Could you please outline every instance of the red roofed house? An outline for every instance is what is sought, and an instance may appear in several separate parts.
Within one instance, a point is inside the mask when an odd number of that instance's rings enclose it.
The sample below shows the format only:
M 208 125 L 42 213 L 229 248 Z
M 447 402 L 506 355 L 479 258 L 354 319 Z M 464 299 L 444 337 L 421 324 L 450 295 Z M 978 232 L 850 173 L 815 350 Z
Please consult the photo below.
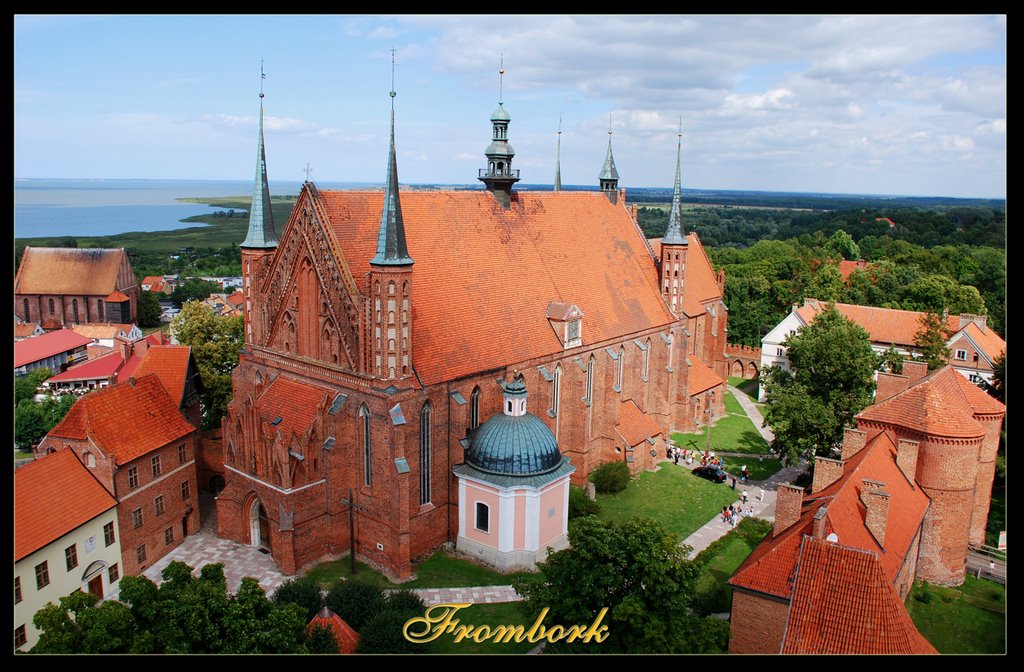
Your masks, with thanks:
M 87 355 L 87 346 L 93 342 L 90 338 L 79 335 L 68 329 L 61 329 L 14 342 L 14 375 L 23 375 L 37 368 L 46 367 L 56 372 L 63 370 L 66 366 L 84 360 Z
M 971 382 L 977 384 L 981 381 L 992 384 L 994 364 L 1000 355 L 1005 354 L 1006 342 L 988 326 L 986 316 L 980 316 L 963 314 L 959 319 L 959 329 L 948 339 L 946 346 L 950 351 L 950 364 Z
M 155 373 L 183 415 L 197 429 L 201 422 L 201 413 L 199 397 L 203 390 L 203 385 L 190 346 L 178 345 L 157 345 L 149 347 L 134 373 L 135 378 L 139 379 L 151 373 Z
M 16 321 L 14 328 L 14 340 L 16 341 L 35 336 L 39 336 L 45 333 L 40 324 L 36 323 L 27 324 Z
M 868 268 L 872 265 L 864 260 L 858 260 L 854 261 L 846 260 L 840 260 L 838 263 L 838 268 L 845 282 L 848 281 L 853 271 L 858 269 L 863 270 Z
M 323 191 L 306 182 L 279 239 L 271 218 L 261 125 L 256 186 L 247 235 L 242 247 L 245 348 L 233 376 L 233 399 L 223 422 L 226 486 L 217 498 L 219 535 L 269 549 L 285 575 L 349 548 L 346 499 L 350 490 L 356 503 L 356 553 L 400 577 L 410 577 L 413 558 L 458 539 L 473 502 L 461 502 L 453 469 L 462 462 L 472 431 L 503 410 L 503 383 L 521 373 L 533 409 L 572 466 L 564 467 L 553 451 L 545 456 L 579 484 L 601 463 L 620 459 L 635 469 L 652 468 L 657 452 L 645 439 L 674 430 L 692 431 L 705 421 L 704 408 L 723 414 L 727 310 L 722 302 L 723 274 L 715 273 L 696 235 L 682 233 L 679 169 L 668 231 L 653 251 L 626 206 L 609 144 L 599 191 L 515 191 L 507 113 L 501 105 L 492 116 L 493 137 L 480 178 L 487 190 L 399 191 L 393 144 L 384 191 Z M 520 512 L 517 504 L 511 523 L 500 527 L 513 537 L 484 546 L 518 550 L 519 520 L 558 519 L 558 507 Z M 493 522 L 478 517 L 468 522 L 472 534 L 495 535 Z M 650 426 L 640 444 L 631 444 L 633 425 Z
M 157 375 L 152 374 L 135 380 L 95 391 L 79 399 L 60 423 L 52 429 L 35 450 L 37 458 L 68 446 L 96 478 L 117 500 L 123 574 L 137 575 L 200 528 L 195 458 L 198 431 L 182 417 L 176 400 L 172 399 Z
M 917 631 L 903 603 L 912 585 L 929 497 L 914 480 L 919 443 L 900 439 L 887 432 L 877 433 L 867 442 L 864 431 L 849 429 L 845 438 L 840 460 L 817 458 L 810 496 L 797 486 L 779 485 L 773 536 L 760 544 L 728 581 L 733 587 L 730 642 L 730 653 L 900 654 L 937 652 Z
M 140 292 L 136 278 L 124 249 L 93 249 L 26 247 L 15 280 L 15 313 L 26 322 L 53 322 L 65 326 L 82 323 L 100 322 L 135 323 Z
M 29 463 L 14 472 L 15 618 L 15 650 L 27 651 L 35 645 L 40 633 L 33 624 L 33 617 L 39 609 L 77 590 L 92 592 L 102 599 L 116 596 L 119 589 L 121 550 L 117 528 L 117 502 L 71 450 L 61 450 Z
M 169 295 L 173 293 L 173 287 L 161 276 L 147 276 L 140 282 L 142 291 L 147 291 Z
M 344 620 L 329 608 L 325 606 L 320 611 L 309 623 L 307 627 L 307 633 L 312 634 L 313 628 L 318 625 L 328 628 L 333 635 L 338 645 L 339 653 L 346 654 L 355 653 L 358 646 L 359 636 Z

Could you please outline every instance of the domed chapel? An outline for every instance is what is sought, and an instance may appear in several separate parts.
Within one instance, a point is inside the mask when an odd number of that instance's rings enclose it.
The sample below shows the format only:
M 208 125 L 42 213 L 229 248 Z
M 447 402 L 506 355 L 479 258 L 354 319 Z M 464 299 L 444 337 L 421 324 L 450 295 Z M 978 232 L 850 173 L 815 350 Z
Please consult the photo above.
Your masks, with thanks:
M 727 326 L 723 273 L 715 273 L 696 234 L 682 231 L 680 140 L 677 144 L 677 167 L 668 230 L 662 239 L 645 240 L 619 183 L 610 141 L 595 191 L 563 191 L 558 171 L 553 191 L 515 190 L 520 175 L 509 139 L 510 116 L 500 99 L 492 119 L 480 190 L 399 189 L 393 91 L 390 136 L 383 191 L 328 191 L 305 182 L 289 217 L 278 231 L 271 213 L 261 97 L 254 196 L 242 252 L 246 342 L 233 378 L 233 397 L 222 424 L 225 487 L 216 499 L 219 536 L 267 550 L 285 575 L 349 550 L 400 579 L 412 576 L 413 560 L 447 543 L 501 567 L 527 567 L 564 543 L 568 482 L 583 484 L 594 467 L 617 459 L 635 471 L 651 469 L 669 431 L 693 431 L 724 411 Z

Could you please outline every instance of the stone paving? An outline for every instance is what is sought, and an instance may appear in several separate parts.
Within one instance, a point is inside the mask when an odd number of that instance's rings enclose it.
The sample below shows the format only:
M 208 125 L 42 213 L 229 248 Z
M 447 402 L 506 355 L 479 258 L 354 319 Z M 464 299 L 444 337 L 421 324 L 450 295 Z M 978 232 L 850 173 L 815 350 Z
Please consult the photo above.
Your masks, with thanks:
M 484 603 L 488 604 L 506 602 L 522 601 L 524 599 L 509 585 L 497 586 L 464 587 L 444 588 L 412 589 L 412 591 L 420 596 L 428 606 L 445 603 Z
M 162 580 L 162 573 L 169 563 L 175 560 L 181 560 L 195 569 L 194 575 L 198 576 L 200 570 L 204 565 L 212 563 L 223 563 L 229 593 L 236 593 L 243 577 L 249 576 L 257 579 L 261 587 L 270 595 L 286 580 L 269 554 L 265 554 L 253 547 L 218 538 L 209 531 L 204 530 L 189 537 L 179 546 L 143 572 L 144 576 L 159 584 Z

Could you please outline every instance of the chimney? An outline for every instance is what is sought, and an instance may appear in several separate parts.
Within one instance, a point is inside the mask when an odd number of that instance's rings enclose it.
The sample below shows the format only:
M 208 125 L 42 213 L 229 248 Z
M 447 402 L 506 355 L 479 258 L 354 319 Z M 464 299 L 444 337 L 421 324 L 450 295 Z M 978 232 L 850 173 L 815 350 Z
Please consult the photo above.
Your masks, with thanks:
M 823 503 L 819 508 L 814 517 L 813 521 L 812 536 L 816 539 L 825 539 L 825 526 L 827 510 L 827 506 Z
M 814 472 L 811 493 L 812 495 L 824 489 L 838 480 L 842 477 L 845 463 L 841 460 L 837 460 L 821 457 L 816 457 L 814 463 Z
M 896 395 L 905 390 L 909 387 L 910 380 L 907 375 L 903 375 L 884 372 L 878 372 L 876 383 L 876 388 L 874 402 L 878 403 Z M 904 360 L 904 371 L 907 371 L 907 366 L 912 363 Z
M 631 205 L 630 214 L 634 224 L 638 224 L 638 205 L 635 203 Z
M 775 493 L 777 494 L 773 536 L 777 536 L 798 521 L 800 517 L 804 491 L 801 487 L 789 484 L 779 484 Z
M 898 444 L 896 462 L 898 466 L 913 487 L 915 483 L 916 465 L 918 456 L 919 442 L 905 439 L 899 439 Z
M 851 427 L 847 427 L 844 431 L 844 435 L 842 447 L 841 459 L 845 461 L 863 449 L 866 443 L 867 435 L 864 431 Z
M 904 361 L 903 375 L 909 377 L 909 384 L 912 385 L 918 380 L 926 376 L 928 372 L 927 367 L 927 363 L 923 361 Z
M 123 339 L 119 337 L 113 339 L 114 343 L 114 347 L 120 354 L 122 361 L 127 360 L 130 355 L 130 348 L 128 343 Z
M 884 546 L 885 535 L 889 506 L 890 494 L 883 491 L 885 483 L 864 478 L 862 482 L 861 500 L 866 508 L 865 525 L 872 534 L 880 546 Z
M 980 315 L 966 314 L 960 314 L 960 318 L 958 330 L 963 328 L 973 321 L 984 334 L 987 322 L 987 315 Z
M 140 359 L 144 358 L 148 350 L 149 342 L 145 339 L 141 339 L 133 343 L 134 352 Z

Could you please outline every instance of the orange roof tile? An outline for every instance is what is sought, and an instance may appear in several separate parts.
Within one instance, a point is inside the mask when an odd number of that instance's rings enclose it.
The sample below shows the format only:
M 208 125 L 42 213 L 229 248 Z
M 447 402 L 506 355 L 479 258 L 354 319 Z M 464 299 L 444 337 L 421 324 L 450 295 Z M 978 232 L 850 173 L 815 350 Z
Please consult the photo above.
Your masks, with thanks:
M 226 297 L 226 300 L 234 306 L 234 307 L 239 308 L 243 305 L 244 301 L 243 294 L 242 290 L 238 290 Z
M 70 328 L 76 333 L 94 339 L 101 339 L 114 338 L 121 332 L 127 335 L 135 326 L 131 324 L 103 323 L 84 323 L 74 325 Z
M 141 362 L 141 358 L 133 352 L 125 362 L 118 374 L 118 382 L 124 382 L 135 375 L 137 369 Z
M 116 289 L 117 276 L 123 260 L 127 263 L 124 249 L 49 248 L 26 247 L 15 281 L 15 294 L 53 294 L 106 295 Z
M 143 278 L 140 284 L 143 285 L 151 285 L 164 282 L 162 276 L 147 276 Z
M 128 296 L 119 291 L 113 291 L 107 296 L 105 300 L 109 302 L 113 302 L 117 303 L 130 300 Z
M 35 333 L 36 329 L 40 328 L 40 325 L 36 323 L 16 323 L 14 326 L 14 338 L 26 338 L 31 336 Z
M 838 263 L 838 268 L 844 280 L 848 280 L 851 274 L 854 270 L 867 268 L 871 265 L 867 261 L 863 260 L 852 261 L 848 260 L 840 260 Z
M 973 417 L 974 413 L 996 414 L 1005 412 L 1005 406 L 970 383 L 951 366 L 945 366 L 916 382 L 900 393 L 866 408 L 855 419 L 887 424 L 938 436 L 961 438 L 976 438 L 984 435 L 985 428 Z
M 183 396 L 187 372 L 191 356 L 191 346 L 179 345 L 150 346 L 134 373 L 135 377 L 141 378 L 151 373 L 156 374 L 173 400 L 180 405 Z
M 637 446 L 650 438 L 658 436 L 662 431 L 654 417 L 644 412 L 631 400 L 627 400 L 620 403 L 619 423 L 615 427 L 630 446 Z
M 61 322 L 55 318 L 46 318 L 42 323 L 43 330 L 54 330 L 64 328 Z
M 710 368 L 695 356 L 688 356 L 685 361 L 689 367 L 688 388 L 688 395 L 692 396 L 717 386 L 722 385 L 725 381 Z
M 276 426 L 277 432 L 286 438 L 294 434 L 302 435 L 309 429 L 317 415 L 317 410 L 327 397 L 327 391 L 279 375 L 264 392 L 256 403 L 262 422 L 273 424 L 276 419 L 282 419 Z
M 113 378 L 124 363 L 120 352 L 113 352 L 106 355 L 91 359 L 71 367 L 64 371 L 48 379 L 47 383 L 78 381 L 87 380 L 98 380 L 108 378 Z
M 412 310 L 415 329 L 414 367 L 425 385 L 564 351 L 544 313 L 551 302 L 576 304 L 584 314 L 584 344 L 595 343 L 670 324 L 675 320 L 660 295 L 655 264 L 624 205 L 614 205 L 599 192 L 513 192 L 510 210 L 505 210 L 485 191 L 405 191 L 400 195 L 409 255 L 415 260 Z M 319 195 L 330 222 L 329 226 L 355 278 L 364 279 L 377 245 L 384 192 L 320 191 Z
M 71 449 L 63 449 L 29 463 L 14 472 L 15 508 L 14 516 L 15 562 L 20 560 L 117 505 L 117 501 L 81 463 Z M 67 493 L 75 493 L 72 498 Z
M 94 444 L 116 459 L 117 464 L 124 465 L 145 454 L 194 432 L 195 428 L 186 421 L 156 375 L 152 374 L 130 383 L 123 383 L 95 391 L 79 399 L 60 423 L 49 432 L 48 436 L 64 437 L 74 439 L 90 438 Z
M 167 345 L 171 343 L 163 331 L 155 331 L 144 338 L 151 345 Z
M 874 553 L 848 547 L 804 536 L 781 653 L 788 654 L 933 654 L 938 653 L 917 630 L 893 584 L 883 571 Z
M 355 653 L 359 640 L 359 635 L 339 616 L 326 606 L 308 623 L 307 632 L 312 633 L 313 627 L 317 625 L 324 625 L 332 631 L 339 648 L 339 653 L 348 654 Z
M 846 461 L 842 478 L 810 497 L 805 495 L 800 520 L 776 536 L 761 543 L 730 579 L 730 584 L 786 598 L 791 596 L 802 536 L 811 532 L 814 517 L 822 503 L 827 506 L 826 533 L 835 532 L 843 546 L 870 551 L 878 554 L 882 568 L 891 582 L 895 579 L 928 507 L 929 500 L 921 489 L 908 481 L 896 464 L 896 447 L 890 435 L 884 431 L 871 440 L 863 449 Z M 864 478 L 885 483 L 885 490 L 890 496 L 884 549 L 865 525 L 866 509 L 859 498 Z
M 987 327 L 983 330 L 973 321 L 968 323 L 962 331 L 973 341 L 989 360 L 993 361 L 1001 354 L 1005 352 L 1006 346 L 1005 341 L 992 329 Z
M 892 344 L 908 347 L 914 347 L 916 334 L 923 328 L 921 321 L 926 313 L 920 312 L 839 303 L 835 303 L 836 310 L 844 317 L 863 327 L 868 332 L 871 342 L 887 345 Z M 795 312 L 809 325 L 817 315 L 825 310 L 829 304 L 815 299 L 805 299 L 805 304 Z M 951 333 L 956 330 L 959 323 L 959 316 L 948 316 L 946 323 L 947 330 Z
M 705 302 L 721 300 L 722 293 L 718 286 L 716 276 L 711 263 L 696 233 L 690 233 L 687 237 L 689 242 L 688 251 L 686 257 L 685 282 L 683 293 L 683 309 L 686 315 L 693 317 L 706 312 Z
M 69 352 L 92 343 L 91 339 L 75 333 L 68 329 L 60 329 L 48 333 L 14 342 L 14 367 L 16 368 L 54 356 L 65 352 Z

